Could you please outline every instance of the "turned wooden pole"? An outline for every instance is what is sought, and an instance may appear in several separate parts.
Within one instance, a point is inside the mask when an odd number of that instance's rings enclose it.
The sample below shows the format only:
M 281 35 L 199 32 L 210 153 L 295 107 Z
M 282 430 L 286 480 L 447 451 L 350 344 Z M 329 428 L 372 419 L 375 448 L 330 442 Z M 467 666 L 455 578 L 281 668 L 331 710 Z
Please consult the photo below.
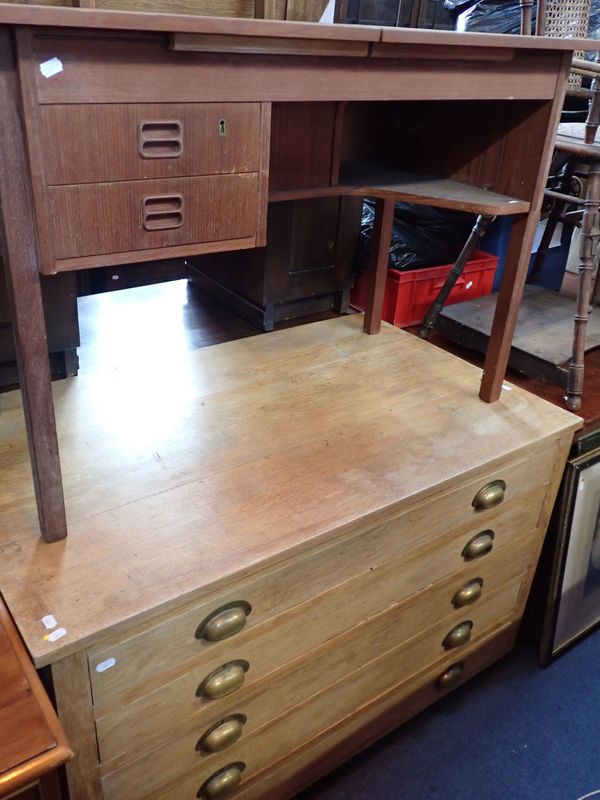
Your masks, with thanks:
M 600 198 L 600 162 L 593 162 L 590 167 L 582 224 L 581 235 L 579 277 L 577 304 L 574 326 L 574 333 L 572 357 L 569 367 L 566 402 L 569 409 L 578 410 L 581 406 L 581 398 L 583 390 L 584 366 L 587 327 L 592 283 L 594 236 L 594 223 L 597 217 Z
M 521 29 L 520 31 L 521 35 L 532 35 L 532 18 L 533 0 L 521 0 L 519 5 L 521 10 Z

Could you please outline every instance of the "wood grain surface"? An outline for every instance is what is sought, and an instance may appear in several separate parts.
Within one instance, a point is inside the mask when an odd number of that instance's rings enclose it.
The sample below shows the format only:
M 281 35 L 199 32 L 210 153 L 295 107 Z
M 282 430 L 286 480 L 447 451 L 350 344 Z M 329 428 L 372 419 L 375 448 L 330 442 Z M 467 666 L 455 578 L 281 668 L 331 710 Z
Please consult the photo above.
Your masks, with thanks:
M 292 556 L 358 523 L 364 529 L 431 496 L 486 469 L 491 473 L 503 459 L 527 454 L 537 443 L 552 448 L 563 433 L 577 429 L 580 419 L 512 386 L 493 407 L 476 399 L 480 370 L 386 324 L 378 337 L 361 336 L 362 315 L 354 315 L 181 354 L 163 365 L 159 379 L 151 361 L 132 365 L 128 372 L 71 379 L 54 385 L 71 536 L 52 547 L 39 547 L 20 398 L 10 393 L 0 396 L 0 463 L 6 495 L 0 509 L 0 580 L 12 611 L 38 664 L 51 662 L 137 622 L 192 600 Z M 51 611 L 68 633 L 54 644 L 45 640 L 41 617 Z
M 173 33 L 208 33 L 253 36 L 278 36 L 294 38 L 311 38 L 416 44 L 431 44 L 534 50 L 597 50 L 597 41 L 584 39 L 563 39 L 470 33 L 461 35 L 453 32 L 413 29 L 383 28 L 376 26 L 341 25 L 286 21 L 237 19 L 176 14 L 146 13 L 123 11 L 109 11 L 79 8 L 68 8 L 0 3 L 0 24 L 28 25 L 54 27 L 103 28 L 110 30 L 159 31 Z

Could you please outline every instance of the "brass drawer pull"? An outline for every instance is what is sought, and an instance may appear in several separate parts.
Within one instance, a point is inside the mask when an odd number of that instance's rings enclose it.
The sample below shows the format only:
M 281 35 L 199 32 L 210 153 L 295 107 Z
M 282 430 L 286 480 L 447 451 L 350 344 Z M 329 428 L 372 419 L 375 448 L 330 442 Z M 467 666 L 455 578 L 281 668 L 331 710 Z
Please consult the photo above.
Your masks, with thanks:
M 505 499 L 506 483 L 502 480 L 494 480 L 478 491 L 472 502 L 473 507 L 477 510 L 483 510 L 492 508 L 500 504 Z
M 201 800 L 211 800 L 228 796 L 240 783 L 243 772 L 247 766 L 242 762 L 235 762 L 223 768 L 212 775 L 202 786 L 198 791 L 197 798 L 201 798 Z
M 209 674 L 199 686 L 196 692 L 196 697 L 205 697 L 210 700 L 221 698 L 237 690 L 243 685 L 245 678 L 245 673 L 249 670 L 249 665 L 247 661 L 238 660 L 225 664 Z
M 460 682 L 464 668 L 464 662 L 458 662 L 448 667 L 437 679 L 435 683 L 436 687 L 443 689 L 451 688 Z
M 479 533 L 467 542 L 461 554 L 464 560 L 469 561 L 479 558 L 491 552 L 493 548 L 495 535 L 494 531 L 490 530 L 486 530 Z
M 477 578 L 463 585 L 454 595 L 452 599 L 452 605 L 456 608 L 460 608 L 474 603 L 479 600 L 482 594 L 483 581 L 481 578 Z
M 179 158 L 183 152 L 183 127 L 181 122 L 177 120 L 171 120 L 163 121 L 159 120 L 151 121 L 140 121 L 138 128 L 138 152 L 141 157 L 146 159 L 163 158 Z
M 214 753 L 219 752 L 231 746 L 237 742 L 243 733 L 243 726 L 246 721 L 246 717 L 240 714 L 231 716 L 221 720 L 210 728 L 199 740 L 196 746 L 196 750 L 208 753 Z
M 442 643 L 445 650 L 455 649 L 468 643 L 471 638 L 473 625 L 472 621 L 464 621 L 456 626 L 447 634 Z
M 221 607 L 209 615 L 201 622 L 196 631 L 195 636 L 198 639 L 204 639 L 211 642 L 220 641 L 234 635 L 239 632 L 245 627 L 248 615 L 251 613 L 251 605 L 244 601 L 238 601 L 227 604 Z

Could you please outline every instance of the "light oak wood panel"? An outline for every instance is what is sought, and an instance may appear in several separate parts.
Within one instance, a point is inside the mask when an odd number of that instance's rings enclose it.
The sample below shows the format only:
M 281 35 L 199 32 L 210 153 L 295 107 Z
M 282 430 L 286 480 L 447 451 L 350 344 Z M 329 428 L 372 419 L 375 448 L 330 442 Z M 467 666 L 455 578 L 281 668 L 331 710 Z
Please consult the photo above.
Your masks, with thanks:
M 41 108 L 42 143 L 45 165 L 45 176 L 48 184 L 75 184 L 234 173 L 259 172 L 260 105 L 256 103 L 232 104 L 223 103 L 185 104 L 170 103 L 166 104 L 65 105 L 45 106 Z M 140 127 L 145 124 L 146 148 L 140 153 Z M 177 154 L 177 141 L 181 141 L 181 155 Z M 167 146 L 156 146 L 157 141 L 164 141 Z M 225 122 L 225 130 L 221 130 L 221 122 Z
M 251 663 L 244 686 L 231 695 L 215 701 L 195 697 L 196 690 L 206 675 L 207 666 L 200 665 L 173 682 L 95 720 L 101 759 L 107 773 L 187 729 L 192 736 L 232 714 L 243 713 L 247 718 L 244 736 L 326 686 L 339 680 L 364 664 L 432 627 L 434 621 L 449 630 L 471 612 L 471 608 L 454 608 L 451 603 L 454 593 L 468 582 L 477 578 L 483 581 L 483 599 L 477 601 L 476 607 L 504 584 L 527 570 L 533 543 L 533 535 L 529 534 L 517 542 L 465 567 L 436 587 L 422 591 L 415 597 L 372 615 L 369 601 L 356 619 L 358 623 L 346 633 L 335 636 L 327 618 L 313 618 L 308 612 L 302 622 L 303 630 L 321 624 L 327 636 L 323 643 L 293 661 L 257 680 Z M 402 591 L 418 585 L 416 565 L 421 568 L 421 585 L 426 585 L 428 568 L 431 582 L 438 580 L 439 562 L 443 556 L 435 550 L 420 556 L 420 563 L 402 561 Z M 412 642 L 399 661 L 399 668 L 417 670 L 439 654 L 439 644 L 443 636 L 425 639 L 419 646 Z M 381 599 L 382 609 L 389 603 L 389 587 L 384 584 Z M 230 650 L 244 658 L 246 652 L 231 639 Z M 282 642 L 287 650 L 288 636 Z M 383 570 L 376 570 L 375 581 Z
M 248 779 L 279 759 L 381 695 L 410 677 L 418 669 L 435 660 L 431 658 L 424 662 L 410 666 L 412 653 L 407 647 L 406 657 L 407 667 L 402 662 L 400 652 L 395 650 L 387 653 L 314 695 L 307 701 L 288 711 L 247 738 L 243 737 L 225 752 L 206 756 L 194 749 L 199 736 L 194 732 L 172 741 L 130 765 L 103 777 L 102 782 L 105 800 L 147 800 L 151 797 L 164 796 L 164 800 L 180 800 L 188 795 L 189 787 L 178 778 L 194 769 L 198 789 L 214 772 L 231 762 L 241 761 L 248 766 L 243 779 Z M 514 607 L 520 587 L 520 581 L 514 581 L 489 597 L 487 601 L 465 613 L 464 617 L 471 620 L 481 636 L 508 616 Z M 437 628 L 429 632 L 431 649 L 437 648 L 437 657 L 445 655 L 439 637 L 444 635 Z M 170 790 L 160 793 L 159 788 L 172 782 Z M 455 659 L 460 661 L 460 648 L 454 651 Z
M 304 56 L 253 55 L 251 65 L 246 54 L 179 53 L 168 51 L 161 41 L 137 39 L 126 42 L 61 36 L 38 38 L 33 36 L 30 43 L 33 53 L 33 75 L 40 103 L 121 103 L 260 101 L 273 102 L 368 100 L 552 99 L 556 84 L 554 64 L 562 56 L 557 53 L 517 54 L 510 63 L 485 61 L 474 71 L 470 62 L 436 62 L 386 59 L 346 59 Z M 59 56 L 64 70 L 46 80 L 39 70 L 39 64 Z M 26 51 L 21 39 L 19 53 Z
M 352 714 L 290 755 L 260 773 L 255 779 L 245 780 L 236 793 L 235 800 L 262 800 L 276 795 L 279 800 L 286 800 L 311 783 L 400 725 L 427 706 L 443 697 L 448 692 L 435 685 L 436 678 L 453 660 L 448 657 L 432 666 L 407 682 L 385 693 L 369 705 Z M 460 682 L 463 683 L 511 650 L 518 630 L 518 625 L 509 624 L 466 651 L 462 660 L 465 664 Z M 192 776 L 181 788 L 193 790 L 196 782 Z M 159 795 L 150 800 L 163 800 Z
M 256 235 L 258 180 L 256 173 L 246 173 L 239 175 L 229 175 L 60 186 L 51 187 L 48 191 L 50 217 L 54 222 L 54 253 L 57 260 L 110 253 L 174 247 L 188 244 L 240 239 Z M 144 207 L 147 214 L 147 222 L 143 222 Z M 105 264 L 100 257 L 98 265 Z M 168 257 L 168 250 L 161 257 Z
M 78 800 L 102 800 L 98 753 L 94 727 L 90 685 L 85 653 L 81 652 L 53 664 L 51 672 L 58 713 L 74 751 L 75 758 L 67 764 L 67 772 L 70 794 Z
M 287 568 L 264 576 L 262 580 L 237 587 L 231 586 L 227 594 L 166 619 L 124 641 L 89 650 L 91 680 L 95 705 L 120 704 L 124 695 L 141 694 L 194 664 L 203 664 L 209 672 L 228 659 L 227 653 L 242 649 L 251 641 L 259 650 L 264 673 L 278 665 L 273 659 L 294 657 L 293 647 L 314 647 L 302 633 L 294 645 L 276 631 L 284 625 L 290 636 L 304 627 L 296 622 L 309 609 L 321 616 L 331 615 L 332 623 L 352 625 L 356 610 L 352 602 L 336 613 L 337 602 L 345 593 L 368 592 L 367 586 L 377 586 L 377 592 L 365 600 L 374 612 L 381 610 L 384 596 L 388 605 L 463 566 L 462 551 L 468 541 L 481 531 L 491 528 L 497 534 L 500 547 L 535 527 L 547 486 L 529 488 L 534 462 L 528 461 L 499 472 L 514 488 L 506 502 L 512 499 L 512 506 L 478 515 L 473 512 L 470 502 L 479 488 L 488 481 L 471 483 L 464 490 L 433 501 L 439 523 L 431 522 L 431 504 L 352 540 L 345 539 L 338 547 L 327 550 Z M 207 642 L 193 636 L 201 620 L 225 603 L 245 601 L 252 607 L 248 626 L 232 639 L 221 642 Z M 447 547 L 439 546 L 437 565 L 428 563 L 437 557 L 428 551 L 442 525 L 450 525 L 457 506 L 461 511 L 459 521 L 471 518 L 459 531 L 454 531 Z M 97 665 L 114 658 L 117 664 L 109 670 L 97 672 Z M 271 642 L 270 649 L 258 643 L 265 634 L 263 623 L 270 621 L 265 633 Z M 387 576 L 389 595 L 384 595 L 383 580 Z M 393 559 L 404 551 L 410 551 L 406 558 Z M 541 478 L 552 462 L 541 466 Z M 425 556 L 419 548 L 412 552 L 418 543 L 424 545 Z M 251 676 L 259 675 L 256 663 Z M 310 635 L 324 635 L 314 630 Z M 349 549 L 341 555 L 342 547 Z M 287 616 L 281 613 L 290 608 Z
M 493 407 L 474 397 L 481 371 L 387 324 L 378 337 L 359 336 L 362 316 L 355 315 L 187 353 L 164 361 L 160 386 L 151 364 L 134 364 L 130 372 L 54 384 L 71 531 L 68 541 L 53 547 L 39 547 L 20 400 L 14 392 L 0 395 L 0 456 L 5 494 L 0 509 L 0 576 L 4 593 L 39 666 L 111 636 L 120 636 L 160 613 L 221 593 L 239 581 L 351 532 L 369 529 L 456 486 L 457 475 L 467 482 L 504 464 L 547 449 L 559 457 L 561 443 L 580 425 L 579 419 L 512 386 Z M 55 643 L 45 640 L 40 618 L 50 610 L 68 633 Z M 232 406 L 226 417 L 230 431 L 215 424 L 214 411 L 228 396 L 249 399 Z M 131 481 L 143 490 L 144 499 L 133 500 L 121 491 Z

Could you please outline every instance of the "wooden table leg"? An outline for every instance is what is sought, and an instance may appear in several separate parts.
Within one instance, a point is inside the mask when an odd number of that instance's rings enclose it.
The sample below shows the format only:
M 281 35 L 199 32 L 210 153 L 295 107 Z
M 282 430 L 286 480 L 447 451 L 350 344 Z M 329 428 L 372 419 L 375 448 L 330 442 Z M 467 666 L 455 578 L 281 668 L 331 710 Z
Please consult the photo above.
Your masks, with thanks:
M 0 242 L 11 312 L 34 484 L 42 536 L 49 542 L 66 537 L 66 521 L 47 347 L 45 325 L 35 241 L 35 229 L 31 203 L 27 164 L 20 118 L 16 73 L 8 29 L 0 27 L 0 107 L 2 111 L 2 123 L 0 127 Z
M 508 362 L 513 337 L 531 256 L 531 249 L 537 222 L 537 214 L 531 213 L 527 216 L 518 217 L 513 223 L 505 261 L 504 271 L 497 301 L 493 324 L 487 350 L 479 398 L 487 402 L 495 402 L 499 398 Z
M 566 402 L 567 406 L 570 410 L 580 410 L 583 387 L 585 348 L 592 284 L 594 232 L 594 222 L 597 218 L 600 193 L 600 165 L 597 161 L 590 165 L 581 231 L 579 275 L 576 313 L 574 319 L 574 334 L 572 355 L 569 367 Z
M 395 202 L 388 199 L 376 199 L 375 214 L 370 262 L 368 272 L 367 296 L 363 329 L 366 333 L 375 334 L 381 330 L 381 321 L 391 240 Z

